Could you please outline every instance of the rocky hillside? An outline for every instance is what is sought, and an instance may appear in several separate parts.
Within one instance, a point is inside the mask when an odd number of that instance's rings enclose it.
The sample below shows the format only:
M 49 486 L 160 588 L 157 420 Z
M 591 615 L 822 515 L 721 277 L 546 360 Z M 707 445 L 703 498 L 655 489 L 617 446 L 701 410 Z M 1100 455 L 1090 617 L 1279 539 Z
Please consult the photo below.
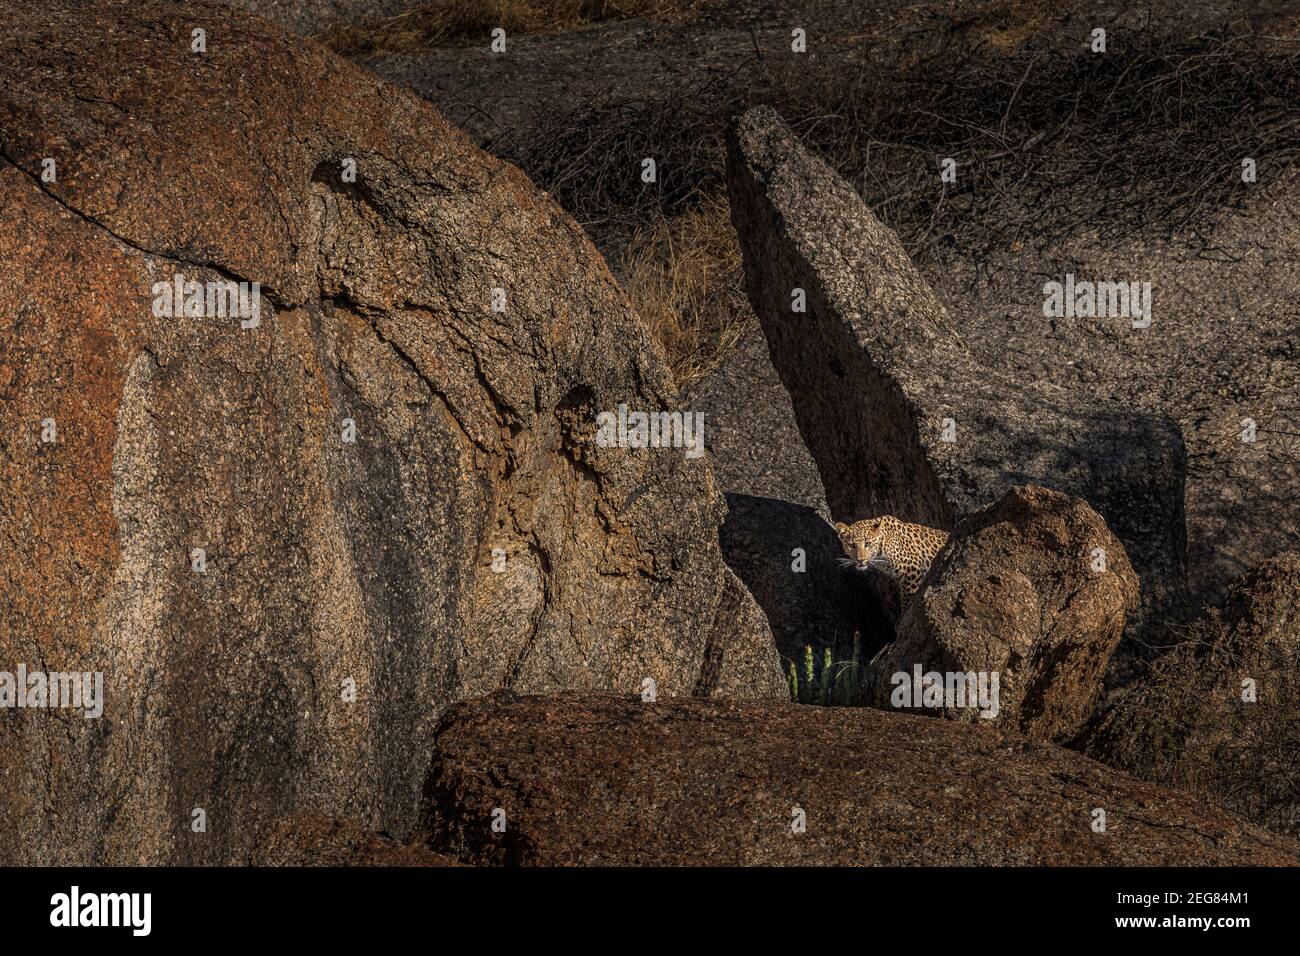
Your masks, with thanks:
M 1155 28 L 1121 5 L 693 2 L 468 6 L 342 0 L 191 3 L 53 0 L 0 10 L 0 684 L 0 863 L 325 865 L 584 864 L 1296 865 L 1296 639 L 1295 494 L 1300 491 L 1284 399 L 1296 386 L 1296 131 L 1286 112 L 1300 21 L 1198 1 Z M 843 568 L 831 521 L 885 513 L 952 532 L 911 605 L 886 601 L 880 576 Z M 1101 133 L 1115 103 L 1172 104 L 1171 69 L 1194 101 L 1157 136 L 1133 126 L 1151 161 L 1192 156 L 1156 185 L 1238 170 L 1241 149 L 1258 159 L 1259 180 L 1152 193 Z M 1096 271 L 1152 279 L 1158 291 L 1152 325 L 1049 321 L 1042 313 L 1045 280 Z M 1132 71 L 1085 59 L 1078 44 L 1102 16 Z M 1064 77 L 1086 105 L 1057 120 L 1055 77 Z M 488 49 L 483 17 L 510 16 L 506 51 Z M 1091 201 L 1116 202 L 1115 181 L 1129 198 L 1102 229 Z M 955 184 L 930 167 L 947 151 L 960 155 Z M 1260 426 L 1247 443 L 1224 430 L 1240 417 Z M 1090 142 L 1100 165 L 1062 162 Z
M 893 230 L 950 315 L 950 328 L 972 360 L 1029 389 L 1065 389 L 1105 410 L 1099 426 L 1118 413 L 1176 430 L 1186 448 L 1183 545 L 1173 536 L 1183 517 L 1158 508 L 1152 526 L 1133 529 L 1186 556 L 1161 572 L 1159 603 L 1179 618 L 1224 597 L 1232 580 L 1282 550 L 1300 546 L 1294 499 L 1300 492 L 1300 451 L 1295 442 L 1300 227 L 1296 161 L 1300 139 L 1294 120 L 1300 23 L 1289 3 L 1160 2 L 1143 6 L 1093 2 L 847 3 L 841 0 L 719 1 L 682 16 L 617 19 L 577 29 L 512 32 L 507 53 L 493 56 L 475 31 L 390 42 L 381 21 L 359 12 L 349 20 L 374 43 L 339 47 L 388 79 L 418 91 L 489 149 L 513 159 L 572 210 L 622 272 L 641 270 L 640 240 L 647 231 L 685 226 L 725 190 L 726 131 L 731 119 L 753 104 L 770 105 L 863 196 L 879 221 Z M 1154 287 L 1152 326 L 1144 331 L 1112 317 L 1044 318 L 1042 285 L 1068 275 L 1091 280 L 1146 280 Z M 677 365 L 715 364 L 711 342 L 754 320 L 703 317 L 714 324 Z M 769 433 L 782 424 L 780 407 L 754 393 L 746 407 Z M 650 186 L 630 175 L 645 156 L 657 159 L 660 179 Z M 715 265 L 735 285 L 742 283 L 738 251 Z M 1091 52 L 1092 30 L 1108 30 L 1107 54 Z M 952 157 L 957 180 L 941 183 L 938 162 Z M 1175 637 L 1149 632 L 1124 650 Z M 795 29 L 805 31 L 805 53 L 790 49 Z M 1255 179 L 1241 180 L 1246 157 L 1254 161 Z M 781 475 L 791 489 L 799 485 L 794 466 Z M 1252 441 L 1241 440 L 1247 419 L 1255 424 Z M 740 495 L 752 477 L 725 488 Z

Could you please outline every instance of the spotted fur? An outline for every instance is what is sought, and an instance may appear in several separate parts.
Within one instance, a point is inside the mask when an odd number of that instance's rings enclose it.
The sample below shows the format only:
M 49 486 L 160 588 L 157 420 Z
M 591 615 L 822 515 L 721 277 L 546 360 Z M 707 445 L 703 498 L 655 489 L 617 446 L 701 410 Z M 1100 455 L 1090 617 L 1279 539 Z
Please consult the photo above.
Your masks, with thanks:
M 949 532 L 903 521 L 888 515 L 882 517 L 860 520 L 848 526 L 837 521 L 834 526 L 846 556 L 840 563 L 864 571 L 875 567 L 898 585 L 901 609 L 906 609 L 928 571 L 934 558 L 949 539 Z

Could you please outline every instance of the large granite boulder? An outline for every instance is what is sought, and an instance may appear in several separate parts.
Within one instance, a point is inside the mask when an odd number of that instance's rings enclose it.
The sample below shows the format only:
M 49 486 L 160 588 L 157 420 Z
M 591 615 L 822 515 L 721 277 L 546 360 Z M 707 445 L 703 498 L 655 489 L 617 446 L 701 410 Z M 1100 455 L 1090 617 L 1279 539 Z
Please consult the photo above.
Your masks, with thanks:
M 1096 758 L 1158 784 L 1186 789 L 1261 825 L 1293 837 L 1300 836 L 1300 770 L 1295 757 L 1300 751 L 1300 553 L 1288 552 L 1269 561 L 1233 584 L 1224 607 L 1214 609 L 1190 628 L 1183 642 L 1158 658 L 1141 678 L 1128 687 L 1087 727 L 1076 746 Z
M 872 703 L 883 708 L 906 706 L 916 713 L 1001 725 L 1033 737 L 1062 742 L 1072 739 L 1093 711 L 1111 655 L 1123 633 L 1126 614 L 1138 606 L 1138 580 L 1119 541 L 1086 502 L 1039 486 L 1018 487 L 959 525 L 899 625 L 897 640 L 870 664 Z M 940 675 L 935 690 L 953 685 L 954 696 L 930 707 L 924 697 L 925 675 Z M 988 683 L 992 699 L 984 703 L 967 693 L 971 685 L 966 674 Z
M 449 702 L 501 688 L 639 690 L 649 678 L 661 694 L 785 695 L 782 673 L 763 614 L 722 560 L 716 538 L 726 509 L 704 458 L 680 448 L 616 447 L 597 439 L 601 412 L 681 410 L 663 361 L 601 259 L 573 221 L 514 168 L 482 153 L 424 102 L 265 22 L 210 5 L 56 1 L 3 7 L 0 17 L 0 519 L 0 670 L 103 672 L 103 715 L 90 721 L 51 710 L 0 710 L 0 860 L 12 863 L 212 863 L 246 858 L 260 823 L 298 815 L 339 816 L 402 840 L 412 829 L 437 715 Z
M 656 704 L 608 695 L 525 697 L 502 693 L 452 707 L 444 716 L 428 780 L 425 834 L 432 848 L 468 863 L 652 865 L 1294 865 L 1300 862 L 1300 846 L 1177 792 L 1146 784 L 1056 745 L 991 728 L 860 708 L 807 707 L 790 703 L 660 699 Z
M 1034 483 L 1081 497 L 1098 511 L 1124 544 L 1142 581 L 1141 617 L 1181 607 L 1185 600 L 1184 455 L 1180 431 L 1172 421 L 1146 413 L 1101 405 L 1052 387 L 1010 379 L 972 359 L 960 332 L 893 235 L 828 165 L 807 152 L 775 111 L 763 106 L 746 112 L 729 134 L 727 173 L 733 221 L 740 239 L 749 294 L 763 327 L 774 364 L 791 396 L 799 428 L 819 469 L 832 515 L 845 522 L 885 513 L 942 528 L 994 501 L 1013 485 Z

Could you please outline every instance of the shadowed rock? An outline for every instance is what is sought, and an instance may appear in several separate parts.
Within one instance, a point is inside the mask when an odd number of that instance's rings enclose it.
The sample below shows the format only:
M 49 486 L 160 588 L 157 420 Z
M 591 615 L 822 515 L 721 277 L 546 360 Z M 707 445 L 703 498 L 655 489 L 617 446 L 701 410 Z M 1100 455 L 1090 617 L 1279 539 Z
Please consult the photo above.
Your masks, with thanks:
M 760 107 L 747 112 L 730 132 L 727 168 L 732 217 L 740 239 L 749 294 L 762 323 L 774 364 L 791 396 L 799 428 L 821 474 L 830 511 L 843 522 L 885 513 L 940 528 L 991 503 L 1014 484 L 1041 484 L 1085 499 L 1094 506 L 1124 543 L 1143 581 L 1143 615 L 1181 605 L 1185 598 L 1184 452 L 1178 427 L 1166 419 L 1120 408 L 1094 406 L 1056 388 L 1009 380 L 972 360 L 960 333 L 893 235 L 829 166 L 806 151 L 773 109 Z M 806 297 L 806 312 L 793 311 L 795 289 Z
M 602 694 L 523 698 L 502 694 L 452 707 L 443 718 L 428 782 L 426 825 L 432 848 L 472 863 L 662 865 L 991 865 L 1276 865 L 1300 863 L 1300 846 L 1177 792 L 1142 783 L 1063 748 L 1003 731 L 862 708 L 822 708 L 783 703 L 662 699 L 654 704 Z M 494 834 L 491 824 L 496 809 L 505 811 L 506 831 Z M 1106 810 L 1106 832 L 1092 830 L 1096 808 Z M 806 817 L 806 832 L 792 833 L 796 808 Z
M 861 573 L 841 567 L 842 548 L 831 526 L 814 510 L 776 499 L 727 494 L 729 512 L 719 534 L 724 557 L 763 608 L 787 670 L 790 661 L 802 668 L 806 648 L 811 647 L 819 664 L 829 648 L 835 661 L 849 661 L 855 633 L 860 635 L 860 656 L 866 661 L 894 634 Z
M 437 716 L 448 702 L 502 688 L 636 690 L 649 677 L 663 694 L 784 695 L 778 659 L 761 612 L 720 558 L 716 536 L 725 511 L 705 458 L 687 459 L 681 450 L 598 447 L 595 417 L 624 403 L 642 412 L 681 408 L 663 362 L 602 260 L 573 221 L 513 167 L 485 155 L 419 99 L 270 24 L 208 5 L 53 2 L 0 9 L 0 395 L 1 664 L 104 673 L 105 711 L 97 721 L 37 710 L 6 710 L 0 722 L 0 861 L 12 863 L 213 863 L 246 858 L 259 824 L 301 814 L 344 817 L 402 840 L 411 831 Z M 246 319 L 155 314 L 157 299 L 176 279 L 260 285 L 260 312 Z M 207 833 L 190 832 L 192 809 L 206 810 Z M 191 30 L 206 29 L 207 53 L 192 52 Z
M 1110 656 L 1122 636 L 1126 614 L 1137 606 L 1139 584 L 1121 544 L 1086 502 L 1042 487 L 1015 488 L 994 504 L 961 523 L 932 568 L 926 582 L 900 622 L 897 641 L 870 665 L 874 705 L 884 708 L 916 703 L 915 667 L 923 673 L 973 673 L 998 680 L 996 712 L 973 700 L 940 710 L 923 708 L 913 712 L 1004 726 L 1028 735 L 1059 742 L 1072 738 L 1092 712 Z

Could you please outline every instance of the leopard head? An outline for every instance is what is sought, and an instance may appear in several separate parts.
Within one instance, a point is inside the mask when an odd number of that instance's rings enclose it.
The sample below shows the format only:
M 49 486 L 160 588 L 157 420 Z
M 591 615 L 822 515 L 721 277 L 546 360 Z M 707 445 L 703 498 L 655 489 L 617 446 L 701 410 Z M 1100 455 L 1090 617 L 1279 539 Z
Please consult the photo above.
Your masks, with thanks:
M 849 526 L 837 521 L 834 525 L 846 558 L 841 559 L 842 565 L 855 567 L 859 570 L 865 571 L 873 566 L 888 569 L 890 563 L 883 553 L 887 529 L 883 518 L 874 518 L 857 521 Z

